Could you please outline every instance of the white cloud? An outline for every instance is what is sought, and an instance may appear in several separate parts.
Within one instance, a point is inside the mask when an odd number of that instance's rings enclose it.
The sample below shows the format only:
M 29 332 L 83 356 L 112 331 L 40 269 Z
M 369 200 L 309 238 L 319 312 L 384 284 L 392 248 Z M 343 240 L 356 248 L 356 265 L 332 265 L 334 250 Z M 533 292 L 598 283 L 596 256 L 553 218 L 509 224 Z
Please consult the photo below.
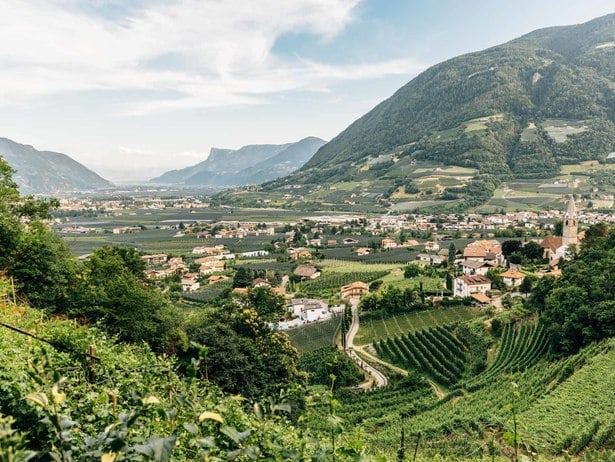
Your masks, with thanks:
M 351 23 L 358 0 L 179 0 L 169 4 L 146 3 L 145 7 L 113 21 L 100 16 L 84 13 L 73 0 L 41 1 L 6 0 L 0 3 L 3 13 L 0 17 L 0 105 L 25 104 L 44 96 L 83 91 L 121 91 L 126 93 L 118 113 L 139 114 L 177 109 L 265 103 L 271 94 L 293 91 L 326 91 L 338 81 L 379 77 L 385 75 L 414 73 L 424 66 L 411 60 L 402 60 L 341 66 L 332 66 L 310 61 L 284 62 L 271 51 L 277 39 L 287 33 L 309 33 L 326 40 L 332 39 Z

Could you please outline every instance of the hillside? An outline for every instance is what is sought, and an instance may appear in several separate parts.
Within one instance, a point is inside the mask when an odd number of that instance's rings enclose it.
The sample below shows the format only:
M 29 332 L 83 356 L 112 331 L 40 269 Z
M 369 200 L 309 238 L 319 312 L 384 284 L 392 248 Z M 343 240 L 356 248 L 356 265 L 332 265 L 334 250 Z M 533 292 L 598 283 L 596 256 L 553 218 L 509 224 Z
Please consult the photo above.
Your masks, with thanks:
M 308 161 L 312 156 L 325 142 L 317 137 L 309 137 L 294 143 L 278 145 L 249 145 L 236 150 L 212 148 L 207 159 L 193 166 L 178 170 L 173 170 L 151 180 L 152 183 L 165 184 L 174 184 L 220 186 L 255 184 L 272 180 L 292 173 Z
M 40 151 L 29 145 L 20 144 L 6 138 L 0 138 L 0 153 L 16 171 L 14 178 L 23 194 L 59 194 L 74 191 L 88 191 L 113 187 L 111 183 L 65 154 L 49 151 Z
M 380 165 L 376 177 L 385 178 L 406 158 L 474 168 L 481 174 L 494 174 L 501 178 L 542 178 L 556 175 L 560 165 L 594 159 L 603 160 L 615 147 L 615 15 L 611 14 L 580 25 L 541 29 L 499 46 L 457 57 L 429 68 L 346 129 L 323 147 L 294 175 L 267 186 L 273 188 L 286 184 L 319 184 L 362 179 L 369 176 L 370 162 L 382 155 L 390 155 L 386 165 Z

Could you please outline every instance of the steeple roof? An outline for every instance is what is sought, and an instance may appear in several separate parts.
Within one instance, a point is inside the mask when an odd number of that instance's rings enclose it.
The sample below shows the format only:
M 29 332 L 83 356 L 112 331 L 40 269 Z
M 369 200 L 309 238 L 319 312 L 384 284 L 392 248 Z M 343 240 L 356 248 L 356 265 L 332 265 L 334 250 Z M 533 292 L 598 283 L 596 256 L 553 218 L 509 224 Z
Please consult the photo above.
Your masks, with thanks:
M 571 193 L 568 203 L 568 207 L 566 213 L 566 217 L 571 218 L 576 218 L 576 214 L 577 214 L 576 208 L 573 195 Z

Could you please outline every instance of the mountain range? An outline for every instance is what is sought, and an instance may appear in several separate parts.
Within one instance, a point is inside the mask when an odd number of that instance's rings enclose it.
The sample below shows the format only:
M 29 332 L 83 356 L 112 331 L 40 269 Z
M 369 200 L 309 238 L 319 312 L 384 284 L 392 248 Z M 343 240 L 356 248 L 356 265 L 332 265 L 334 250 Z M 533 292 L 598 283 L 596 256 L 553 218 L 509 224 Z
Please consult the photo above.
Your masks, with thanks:
M 236 150 L 212 148 L 208 157 L 203 161 L 193 166 L 177 170 L 169 171 L 149 182 L 158 184 L 175 184 L 197 186 L 236 186 L 262 183 L 290 174 L 305 164 L 326 141 L 315 137 L 307 137 L 297 142 L 277 145 L 249 145 Z
M 378 164 L 378 177 L 382 178 L 395 169 L 395 163 L 404 158 L 434 161 L 478 169 L 479 173 L 505 178 L 540 178 L 558 174 L 560 165 L 591 159 L 602 160 L 615 149 L 615 13 L 578 25 L 546 28 L 535 31 L 499 46 L 453 58 L 429 68 L 352 124 L 319 150 L 303 167 L 294 174 L 265 186 L 271 188 L 287 184 L 319 184 L 362 179 L 369 176 L 370 161 L 388 154 L 388 162 Z
M 59 194 L 75 191 L 88 191 L 113 187 L 113 184 L 65 154 L 51 151 L 39 151 L 32 146 L 17 143 L 7 138 L 0 138 L 0 154 L 16 172 L 13 179 L 19 185 L 21 193 L 28 194 L 46 194 L 50 195 Z

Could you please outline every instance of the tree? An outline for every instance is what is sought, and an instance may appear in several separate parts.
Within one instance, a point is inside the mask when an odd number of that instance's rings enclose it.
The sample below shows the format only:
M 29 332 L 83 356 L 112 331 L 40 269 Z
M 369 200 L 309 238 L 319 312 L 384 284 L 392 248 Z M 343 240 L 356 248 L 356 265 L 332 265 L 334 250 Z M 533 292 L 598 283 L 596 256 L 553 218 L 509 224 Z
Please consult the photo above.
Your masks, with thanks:
M 232 283 L 233 288 L 242 287 L 248 287 L 252 285 L 253 275 L 252 271 L 248 268 L 241 266 L 238 267 L 233 279 L 233 285 Z
M 502 243 L 502 253 L 508 258 L 512 254 L 518 252 L 520 252 L 522 247 L 522 242 L 519 240 L 507 240 Z
M 418 277 L 421 273 L 421 269 L 418 265 L 414 264 L 409 264 L 411 265 L 407 265 L 404 269 L 404 278 L 409 278 Z
M 534 241 L 530 241 L 525 244 L 521 250 L 522 254 L 527 260 L 534 261 L 543 260 L 544 250 L 539 244 Z
M 448 262 L 449 266 L 450 266 L 454 265 L 456 256 L 456 248 L 453 242 L 450 243 L 448 254 Z
M 71 308 L 68 314 L 86 319 L 89 323 L 100 322 L 110 332 L 119 336 L 122 340 L 133 343 L 146 342 L 157 352 L 163 352 L 182 335 L 180 320 L 176 308 L 172 306 L 160 291 L 149 286 L 136 273 L 134 254 L 123 249 L 109 247 L 96 250 L 85 264 L 83 273 L 77 280 L 77 285 Z
M 523 280 L 521 284 L 519 285 L 519 289 L 522 293 L 529 294 L 532 290 L 533 287 L 538 280 L 537 276 L 531 275 L 526 275 Z
M 284 297 L 276 293 L 268 286 L 262 286 L 250 289 L 248 293 L 248 299 L 251 305 L 262 319 L 266 321 L 276 321 L 285 315 L 286 311 L 286 305 Z
M 351 359 L 344 353 L 340 351 L 335 346 L 325 346 L 301 355 L 298 362 L 298 368 L 308 373 L 308 383 L 314 385 L 331 385 L 331 374 L 335 375 L 336 379 L 333 385 L 334 389 L 353 385 L 359 382 L 363 379 L 363 375 Z

